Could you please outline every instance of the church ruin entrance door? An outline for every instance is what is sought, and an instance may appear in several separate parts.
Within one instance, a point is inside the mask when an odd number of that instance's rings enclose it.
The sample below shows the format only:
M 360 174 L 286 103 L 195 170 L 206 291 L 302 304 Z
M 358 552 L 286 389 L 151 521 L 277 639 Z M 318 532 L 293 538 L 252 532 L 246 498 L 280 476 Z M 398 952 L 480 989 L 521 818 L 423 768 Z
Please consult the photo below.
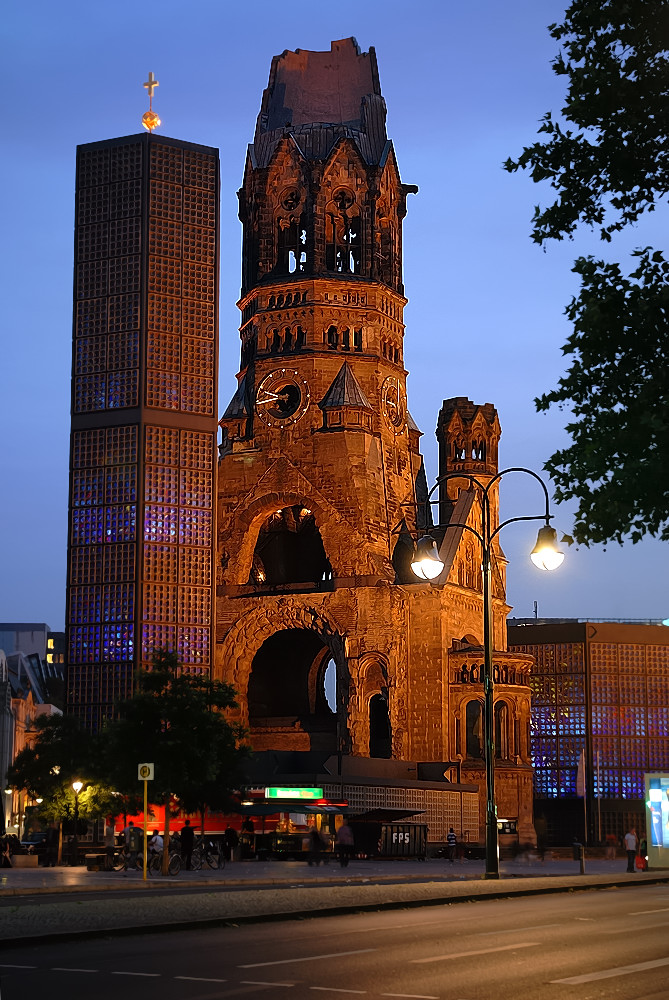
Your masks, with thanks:
M 325 688 L 326 671 L 333 658 L 332 652 L 317 632 L 296 628 L 277 632 L 262 643 L 253 658 L 248 687 L 249 724 L 254 746 L 259 750 L 264 748 L 265 736 L 271 738 L 271 749 L 312 750 L 337 752 L 337 720 L 335 712 L 329 706 Z

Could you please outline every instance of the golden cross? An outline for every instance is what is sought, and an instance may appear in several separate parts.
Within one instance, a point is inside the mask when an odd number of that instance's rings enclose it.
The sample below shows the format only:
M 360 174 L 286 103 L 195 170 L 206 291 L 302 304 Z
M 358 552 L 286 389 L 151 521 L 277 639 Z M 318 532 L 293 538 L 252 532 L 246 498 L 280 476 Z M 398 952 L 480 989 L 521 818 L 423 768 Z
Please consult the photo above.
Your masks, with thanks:
M 153 72 L 149 72 L 149 77 L 147 81 L 143 83 L 143 87 L 147 89 L 149 96 L 151 105 L 154 89 L 159 86 L 159 82 L 155 78 Z

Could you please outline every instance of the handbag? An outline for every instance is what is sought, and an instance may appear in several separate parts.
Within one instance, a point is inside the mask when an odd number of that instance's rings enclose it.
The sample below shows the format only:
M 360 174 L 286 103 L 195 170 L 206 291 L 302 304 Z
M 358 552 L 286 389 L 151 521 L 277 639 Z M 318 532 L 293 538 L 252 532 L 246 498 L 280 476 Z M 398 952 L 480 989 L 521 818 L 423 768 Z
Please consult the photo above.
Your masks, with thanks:
M 636 856 L 635 861 L 636 868 L 640 870 L 646 870 L 647 866 L 647 859 L 640 854 Z

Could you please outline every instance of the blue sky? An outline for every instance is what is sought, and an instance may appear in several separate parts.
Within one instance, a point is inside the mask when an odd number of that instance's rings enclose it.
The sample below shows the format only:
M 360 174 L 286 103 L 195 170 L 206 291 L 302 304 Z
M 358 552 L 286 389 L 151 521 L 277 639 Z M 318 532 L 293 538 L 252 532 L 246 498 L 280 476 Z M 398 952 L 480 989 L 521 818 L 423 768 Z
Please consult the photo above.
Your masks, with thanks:
M 0 29 L 3 54 L 0 81 L 6 101 L 2 134 L 2 344 L 0 540 L 0 620 L 47 621 L 54 629 L 63 627 L 66 553 L 75 145 L 138 132 L 147 97 L 142 85 L 151 69 L 161 83 L 153 99 L 166 135 L 221 148 L 221 210 L 220 411 L 234 392 L 239 355 L 237 300 L 240 280 L 240 236 L 236 195 L 272 57 L 287 48 L 328 49 L 331 40 L 354 35 L 364 50 L 375 45 L 391 135 L 404 181 L 420 186 L 405 220 L 406 360 L 410 409 L 421 430 L 430 481 L 436 476 L 435 422 L 443 398 L 458 395 L 497 405 L 502 425 L 501 467 L 525 465 L 539 472 L 546 458 L 565 442 L 563 413 L 535 414 L 533 397 L 553 386 L 563 370 L 562 345 L 570 332 L 562 310 L 577 287 L 569 268 L 576 254 L 592 252 L 615 259 L 633 247 L 652 242 L 667 221 L 661 214 L 607 248 L 584 232 L 571 242 L 538 250 L 528 236 L 533 205 L 550 197 L 526 177 L 504 173 L 501 163 L 533 140 L 542 113 L 560 107 L 564 87 L 548 65 L 557 50 L 545 27 L 561 17 L 565 3 L 543 0 L 472 0 L 468 3 L 380 0 L 235 4 L 211 0 L 97 3 L 8 0 Z M 501 541 L 509 559 L 508 598 L 518 616 L 530 616 L 536 600 L 540 615 L 643 619 L 669 616 L 667 548 L 651 540 L 635 545 L 570 549 L 559 573 L 538 573 L 528 560 L 536 529 L 523 524 L 505 528 Z M 541 495 L 529 478 L 508 476 L 502 488 L 503 517 L 541 512 Z M 571 510 L 560 506 L 555 525 L 570 532 Z

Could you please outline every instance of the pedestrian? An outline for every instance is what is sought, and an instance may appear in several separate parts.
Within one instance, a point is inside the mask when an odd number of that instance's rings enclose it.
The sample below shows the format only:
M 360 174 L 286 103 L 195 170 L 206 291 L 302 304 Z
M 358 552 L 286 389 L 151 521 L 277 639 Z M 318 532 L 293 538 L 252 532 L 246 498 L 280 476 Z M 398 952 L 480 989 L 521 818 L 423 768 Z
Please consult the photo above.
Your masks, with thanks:
M 338 854 L 341 867 L 347 867 L 354 850 L 354 838 L 353 831 L 345 819 L 337 831 L 335 841 L 335 847 Z
M 0 866 L 3 868 L 12 868 L 11 856 L 10 839 L 4 830 L 0 838 L 0 854 L 1 862 Z
M 446 842 L 447 840 L 447 855 L 450 863 L 454 863 L 456 855 L 457 845 L 457 838 L 453 827 L 451 826 L 447 835 Z
M 46 851 L 45 864 L 48 867 L 55 867 L 57 862 L 58 846 L 58 830 L 52 821 L 48 826 L 46 831 L 45 842 Z
M 624 840 L 624 844 L 627 856 L 627 867 L 626 871 L 629 873 L 635 873 L 635 860 L 638 844 L 638 840 L 635 828 L 633 826 L 629 832 L 625 834 Z
M 190 822 L 187 818 L 180 832 L 181 856 L 186 870 L 191 870 L 191 861 L 194 844 L 194 829 L 190 826 Z
M 322 855 L 324 844 L 321 835 L 316 826 L 312 826 L 309 830 L 309 842 L 308 863 L 309 867 L 313 865 L 318 866 L 322 859 Z
M 228 825 L 224 833 L 223 840 L 227 860 L 231 861 L 235 860 L 237 850 L 239 842 L 239 838 L 236 831 L 232 826 Z
M 153 831 L 153 832 L 149 842 L 149 850 L 152 855 L 160 853 L 163 849 L 164 840 L 157 829 Z

